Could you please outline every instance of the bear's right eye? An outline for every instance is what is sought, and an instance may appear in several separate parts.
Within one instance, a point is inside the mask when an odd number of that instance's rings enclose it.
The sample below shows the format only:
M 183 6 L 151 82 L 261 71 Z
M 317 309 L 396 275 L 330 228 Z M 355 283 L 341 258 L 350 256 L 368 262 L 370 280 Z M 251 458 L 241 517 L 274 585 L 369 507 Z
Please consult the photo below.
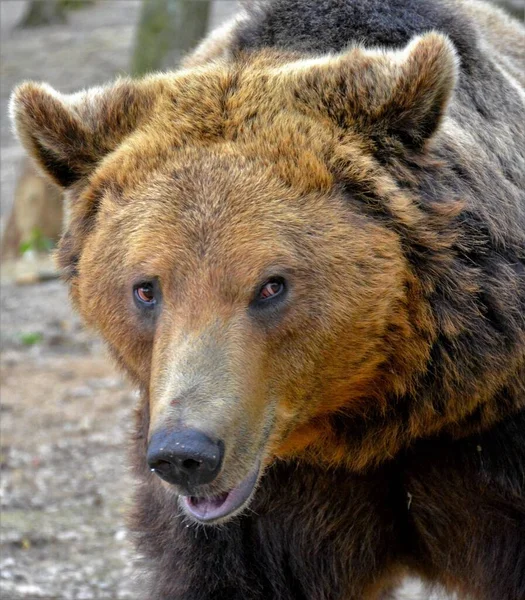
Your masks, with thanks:
M 142 282 L 134 287 L 134 295 L 137 302 L 140 306 L 151 308 L 156 305 L 157 301 L 154 284 L 151 282 Z

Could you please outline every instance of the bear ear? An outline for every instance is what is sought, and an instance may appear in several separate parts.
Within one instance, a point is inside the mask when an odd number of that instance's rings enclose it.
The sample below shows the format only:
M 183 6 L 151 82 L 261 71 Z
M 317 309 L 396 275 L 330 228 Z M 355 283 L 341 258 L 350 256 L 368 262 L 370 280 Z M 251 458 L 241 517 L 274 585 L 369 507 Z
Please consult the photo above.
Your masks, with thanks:
M 395 65 L 391 75 L 387 75 L 392 81 L 391 94 L 369 115 L 370 125 L 377 124 L 384 129 L 385 133 L 401 140 L 406 146 L 418 150 L 436 131 L 442 119 L 456 82 L 459 62 L 453 45 L 444 35 L 429 33 L 412 41 L 404 50 L 394 55 Z
M 304 104 L 323 110 L 341 127 L 358 129 L 371 137 L 380 144 L 394 138 L 402 142 L 404 146 L 414 150 L 420 150 L 424 144 L 435 132 L 439 125 L 456 82 L 458 67 L 458 59 L 455 49 L 446 36 L 432 32 L 413 39 L 404 49 L 397 51 L 368 50 L 361 47 L 355 47 L 340 55 L 328 57 L 323 61 L 304 61 L 306 65 L 299 77 L 295 94 Z
M 142 82 L 122 80 L 106 88 L 94 88 L 72 95 L 62 95 L 46 84 L 27 82 L 19 86 L 13 93 L 10 104 L 10 112 L 16 132 L 24 147 L 48 176 L 63 188 L 68 188 L 90 174 L 100 160 L 119 145 L 125 137 L 134 131 L 151 110 L 153 95 L 147 93 L 147 86 Z

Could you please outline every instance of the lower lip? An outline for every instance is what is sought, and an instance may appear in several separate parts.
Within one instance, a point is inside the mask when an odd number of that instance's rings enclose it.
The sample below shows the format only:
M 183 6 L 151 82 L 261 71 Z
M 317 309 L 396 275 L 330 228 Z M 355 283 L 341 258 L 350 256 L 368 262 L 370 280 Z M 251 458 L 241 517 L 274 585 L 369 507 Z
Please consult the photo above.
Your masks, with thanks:
M 233 489 L 220 495 L 210 498 L 203 498 L 192 496 L 181 496 L 181 500 L 183 507 L 188 514 L 199 522 L 206 523 L 210 523 L 227 518 L 238 512 L 248 503 L 254 492 L 259 475 L 260 469 L 260 463 L 258 463 L 253 471 Z

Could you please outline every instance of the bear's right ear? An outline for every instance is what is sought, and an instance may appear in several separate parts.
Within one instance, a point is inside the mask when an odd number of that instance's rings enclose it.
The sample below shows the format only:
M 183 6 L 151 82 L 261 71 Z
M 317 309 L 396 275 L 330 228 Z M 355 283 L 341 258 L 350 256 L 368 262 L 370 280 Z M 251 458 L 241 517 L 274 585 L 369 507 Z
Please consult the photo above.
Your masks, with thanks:
M 94 88 L 72 95 L 62 95 L 46 84 L 27 82 L 19 86 L 13 93 L 10 104 L 10 113 L 18 136 L 25 148 L 45 173 L 62 188 L 68 188 L 90 174 L 101 160 L 121 143 L 125 137 L 134 131 L 151 112 L 155 96 L 146 81 L 121 80 L 106 88 Z

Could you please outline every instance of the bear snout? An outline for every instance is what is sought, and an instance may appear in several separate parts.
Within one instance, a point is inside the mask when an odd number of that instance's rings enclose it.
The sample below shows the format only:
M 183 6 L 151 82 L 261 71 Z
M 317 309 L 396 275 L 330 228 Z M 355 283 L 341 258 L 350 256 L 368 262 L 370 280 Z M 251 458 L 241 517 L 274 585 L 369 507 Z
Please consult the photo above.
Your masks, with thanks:
M 183 490 L 192 491 L 202 485 L 211 483 L 216 479 L 221 469 L 224 453 L 224 443 L 220 440 L 213 440 L 205 434 L 195 429 L 187 429 L 177 430 L 161 429 L 152 434 L 147 454 L 147 462 L 151 470 L 168 483 L 179 486 Z

